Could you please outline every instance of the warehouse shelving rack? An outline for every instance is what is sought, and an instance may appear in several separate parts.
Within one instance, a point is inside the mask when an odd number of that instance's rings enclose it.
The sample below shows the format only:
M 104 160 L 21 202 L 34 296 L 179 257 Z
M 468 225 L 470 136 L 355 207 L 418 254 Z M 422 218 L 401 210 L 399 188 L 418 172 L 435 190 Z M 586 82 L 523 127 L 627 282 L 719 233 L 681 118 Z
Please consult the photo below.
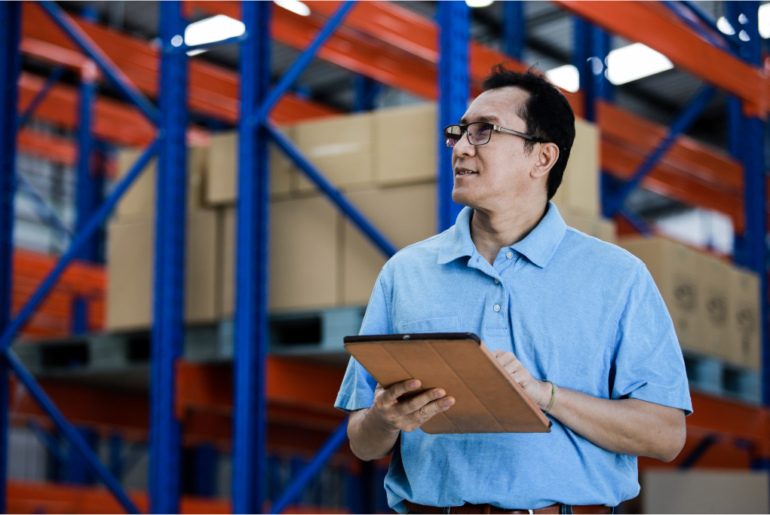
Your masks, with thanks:
M 313 9 L 330 18 L 322 28 L 317 20 L 303 20 L 279 10 L 271 15 L 270 3 L 190 1 L 183 6 L 242 18 L 247 28 L 241 43 L 240 109 L 224 101 L 206 104 L 199 92 L 207 87 L 194 77 L 206 70 L 187 61 L 183 40 L 184 24 L 180 2 L 161 2 L 161 34 L 159 107 L 158 111 L 141 95 L 154 93 L 155 84 L 131 72 L 122 72 L 116 54 L 99 50 L 99 44 L 122 45 L 120 37 L 76 22 L 48 1 L 40 4 L 86 58 L 69 51 L 57 51 L 20 38 L 21 15 L 41 16 L 27 5 L 0 3 L 3 61 L 0 75 L 5 93 L 0 114 L 0 152 L 5 166 L 0 185 L 2 198 L 12 198 L 17 122 L 17 93 L 39 95 L 29 114 L 49 96 L 72 103 L 64 89 L 55 87 L 55 74 L 43 85 L 19 75 L 19 49 L 69 67 L 98 65 L 102 74 L 143 116 L 93 97 L 94 76 L 84 77 L 79 128 L 85 128 L 93 111 L 94 131 L 119 143 L 149 143 L 137 163 L 98 210 L 91 200 L 78 201 L 79 219 L 73 245 L 30 303 L 11 321 L 9 307 L 12 203 L 5 203 L 0 213 L 3 246 L 0 255 L 3 334 L 0 341 L 4 354 L 2 431 L 8 432 L 7 369 L 14 372 L 129 511 L 137 511 L 134 504 L 45 395 L 8 348 L 13 336 L 73 258 L 88 256 L 83 250 L 114 204 L 155 153 L 160 152 L 157 214 L 156 277 L 151 436 L 151 511 L 178 511 L 180 427 L 174 416 L 174 363 L 180 353 L 184 225 L 184 151 L 188 96 L 191 107 L 237 123 L 241 140 L 240 158 L 237 269 L 238 290 L 236 326 L 233 507 L 238 512 L 259 512 L 264 498 L 259 479 L 265 463 L 265 346 L 266 336 L 268 183 L 266 141 L 272 141 L 388 257 L 396 250 L 269 120 L 278 121 L 301 102 L 283 94 L 315 55 L 349 68 L 361 75 L 440 102 L 440 125 L 459 119 L 465 108 L 469 91 L 478 92 L 478 81 L 492 65 L 507 58 L 513 67 L 526 68 L 520 62 L 524 28 L 521 6 L 506 2 L 506 56 L 469 41 L 469 11 L 463 2 L 439 2 L 438 24 L 386 4 L 339 2 L 316 3 Z M 728 213 L 744 236 L 736 241 L 736 261 L 760 273 L 763 293 L 763 378 L 770 377 L 767 330 L 766 229 L 766 189 L 761 134 L 767 109 L 768 81 L 759 71 L 759 37 L 754 26 L 749 44 L 723 43 L 700 12 L 700 24 L 674 14 L 685 6 L 628 2 L 606 5 L 570 1 L 558 3 L 576 15 L 576 63 L 581 70 L 581 92 L 569 96 L 577 113 L 597 121 L 603 130 L 617 130 L 617 111 L 611 111 L 611 88 L 601 74 L 588 73 L 586 65 L 593 57 L 603 61 L 609 50 L 609 37 L 598 26 L 661 51 L 678 65 L 735 96 L 731 109 L 732 150 L 746 172 L 739 196 L 722 192 L 735 187 L 735 179 L 711 169 L 706 186 L 664 167 L 667 149 L 676 150 L 676 139 L 707 102 L 709 89 L 696 98 L 652 149 L 658 148 L 630 174 L 608 165 L 605 174 L 627 179 L 619 188 L 603 178 L 605 213 L 616 213 L 643 233 L 650 230 L 623 206 L 623 200 L 636 184 L 650 185 L 681 200 Z M 684 463 L 693 464 L 716 435 L 752 441 L 756 466 L 769 467 L 768 408 L 750 408 L 695 394 L 694 437 L 702 439 Z M 269 90 L 269 26 L 275 38 L 306 49 L 274 89 Z M 346 437 L 343 423 L 285 493 L 270 508 L 280 512 Z M 457 212 L 444 174 L 438 173 L 438 229 L 448 228 Z M 71 143 L 60 141 L 45 151 L 54 159 L 73 161 Z M 758 2 L 737 2 L 731 9 L 734 24 L 741 12 L 755 22 Z M 40 148 L 40 136 L 21 131 L 19 147 Z M 446 170 L 449 153 L 439 141 L 440 170 Z M 380 46 L 345 28 L 345 24 L 386 43 Z M 125 122 L 119 130 L 99 120 L 120 118 Z M 80 130 L 79 149 L 88 144 L 88 131 Z M 666 27 L 666 36 L 645 29 L 654 25 Z M 709 55 L 709 66 L 703 66 L 693 53 Z M 319 116 L 332 111 L 304 103 Z M 765 380 L 762 399 L 768 404 L 770 385 Z M 37 33 L 38 37 L 57 43 L 55 35 Z M 392 64 L 386 67 L 376 56 L 386 55 Z M 410 55 L 388 49 L 393 44 Z M 193 70 L 187 89 L 187 66 Z M 623 152 L 609 145 L 615 157 Z M 7 433 L 0 451 L 6 453 Z M 651 137 L 638 129 L 633 135 Z M 385 16 L 391 24 L 377 23 Z

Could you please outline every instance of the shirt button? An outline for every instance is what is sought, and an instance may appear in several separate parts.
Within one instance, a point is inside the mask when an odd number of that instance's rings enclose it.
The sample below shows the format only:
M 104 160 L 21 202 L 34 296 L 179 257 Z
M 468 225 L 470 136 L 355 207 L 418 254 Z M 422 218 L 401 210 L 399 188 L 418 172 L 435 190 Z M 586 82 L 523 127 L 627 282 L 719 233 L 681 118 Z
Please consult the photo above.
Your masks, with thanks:
M 499 284 L 499 280 L 495 279 L 494 278 L 494 282 L 496 285 Z
M 510 259 L 513 257 L 513 253 L 512 251 L 508 251 L 506 255 L 507 258 Z
M 493 306 L 495 307 L 493 308 L 495 312 L 499 312 L 501 308 L 500 305 L 497 304 Z

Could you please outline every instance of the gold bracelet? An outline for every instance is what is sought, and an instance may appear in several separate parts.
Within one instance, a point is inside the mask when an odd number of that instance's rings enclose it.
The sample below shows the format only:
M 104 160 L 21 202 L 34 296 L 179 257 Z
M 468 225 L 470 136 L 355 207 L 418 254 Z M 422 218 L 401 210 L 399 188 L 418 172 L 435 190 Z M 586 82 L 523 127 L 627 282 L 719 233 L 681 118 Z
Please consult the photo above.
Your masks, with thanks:
M 544 414 L 548 414 L 552 408 L 554 404 L 555 400 L 555 386 L 553 382 L 545 380 L 542 382 L 546 382 L 551 384 L 552 388 L 552 398 L 549 407 L 545 410 Z

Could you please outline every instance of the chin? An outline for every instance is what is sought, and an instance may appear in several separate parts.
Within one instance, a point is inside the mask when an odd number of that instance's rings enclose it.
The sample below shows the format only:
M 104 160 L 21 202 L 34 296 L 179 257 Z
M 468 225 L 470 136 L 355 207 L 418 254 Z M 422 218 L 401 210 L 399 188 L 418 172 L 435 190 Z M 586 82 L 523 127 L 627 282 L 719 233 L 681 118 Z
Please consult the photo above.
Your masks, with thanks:
M 474 204 L 472 196 L 465 193 L 461 191 L 459 192 L 455 189 L 452 193 L 452 200 L 459 205 L 473 207 Z

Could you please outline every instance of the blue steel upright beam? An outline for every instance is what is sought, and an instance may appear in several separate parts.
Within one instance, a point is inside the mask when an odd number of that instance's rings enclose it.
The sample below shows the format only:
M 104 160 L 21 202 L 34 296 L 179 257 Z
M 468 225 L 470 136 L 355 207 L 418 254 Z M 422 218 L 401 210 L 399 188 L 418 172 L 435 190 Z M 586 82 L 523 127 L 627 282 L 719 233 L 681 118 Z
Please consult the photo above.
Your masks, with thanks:
M 459 123 L 467 108 L 469 94 L 468 53 L 470 17 L 469 8 L 465 2 L 437 2 L 437 17 L 440 29 L 439 42 L 440 55 L 438 92 L 439 100 L 439 130 L 450 124 Z M 452 149 L 446 147 L 442 137 L 438 137 L 437 199 L 438 215 L 437 225 L 440 233 L 453 225 L 462 207 L 452 200 L 454 177 L 452 165 Z
M 181 48 L 186 24 L 181 12 L 181 1 L 159 1 L 160 17 L 160 37 L 162 46 L 159 93 L 159 135 L 161 142 L 157 179 L 155 239 L 154 312 L 152 335 L 150 459 L 150 482 L 151 512 L 156 513 L 179 513 L 180 492 L 181 426 L 176 416 L 175 401 L 175 366 L 182 353 L 184 326 L 184 276 L 186 233 L 186 188 L 187 64 L 187 55 Z
M 764 405 L 770 405 L 770 340 L 768 318 L 770 307 L 768 296 L 767 264 L 768 254 L 766 240 L 767 229 L 766 222 L 766 173 L 764 147 L 764 136 L 765 126 L 762 120 L 754 116 L 746 115 L 738 101 L 732 99 L 728 101 L 731 151 L 744 164 L 744 201 L 746 225 L 745 233 L 735 237 L 734 256 L 736 263 L 751 269 L 759 275 L 761 296 L 762 364 L 762 397 Z M 745 30 L 749 38 L 738 51 L 739 55 L 751 65 L 761 67 L 762 41 L 758 32 L 758 14 L 759 2 L 753 1 L 726 2 L 728 20 L 737 31 Z M 767 470 L 770 466 L 767 457 L 763 457 L 762 467 Z M 740 13 L 747 17 L 747 23 L 743 24 L 738 21 Z
M 241 95 L 241 117 L 239 123 L 239 195 L 237 207 L 236 288 L 234 377 L 235 382 L 232 493 L 234 513 L 260 513 L 265 496 L 267 462 L 266 445 L 265 360 L 268 342 L 268 333 L 269 199 L 270 183 L 267 145 L 259 118 L 253 115 L 267 98 L 270 75 L 270 28 L 271 2 L 242 2 L 242 20 L 245 25 L 246 37 L 240 48 Z
M 608 33 L 579 18 L 574 17 L 574 42 L 573 65 L 579 70 L 580 90 L 583 94 L 584 107 L 584 115 L 585 119 L 592 122 L 596 122 L 596 103 L 598 99 L 612 99 L 612 88 L 606 76 L 606 60 L 610 50 L 610 37 Z
M 14 195 L 18 91 L 17 87 L 20 71 L 20 56 L 19 47 L 21 24 L 21 3 L 11 2 L 0 2 L 0 85 L 2 92 L 0 99 L 0 332 L 5 331 L 9 324 L 11 314 L 12 258 L 13 245 Z M 9 404 L 9 388 L 8 369 L 4 361 L 0 360 L 0 512 L 6 512 L 6 489 L 8 450 Z
M 506 54 L 519 60 L 523 60 L 523 52 L 526 42 L 526 21 L 523 1 L 507 1 L 502 3 L 503 7 L 503 41 Z
M 84 71 L 80 88 L 79 123 L 77 132 L 78 148 L 76 191 L 76 232 L 80 232 L 98 208 L 101 202 L 102 175 L 95 170 L 93 164 L 94 140 L 91 133 L 94 105 L 98 86 L 95 66 L 92 70 Z M 91 262 L 97 262 L 99 254 L 99 241 L 96 235 L 89 240 L 81 251 L 79 258 Z

